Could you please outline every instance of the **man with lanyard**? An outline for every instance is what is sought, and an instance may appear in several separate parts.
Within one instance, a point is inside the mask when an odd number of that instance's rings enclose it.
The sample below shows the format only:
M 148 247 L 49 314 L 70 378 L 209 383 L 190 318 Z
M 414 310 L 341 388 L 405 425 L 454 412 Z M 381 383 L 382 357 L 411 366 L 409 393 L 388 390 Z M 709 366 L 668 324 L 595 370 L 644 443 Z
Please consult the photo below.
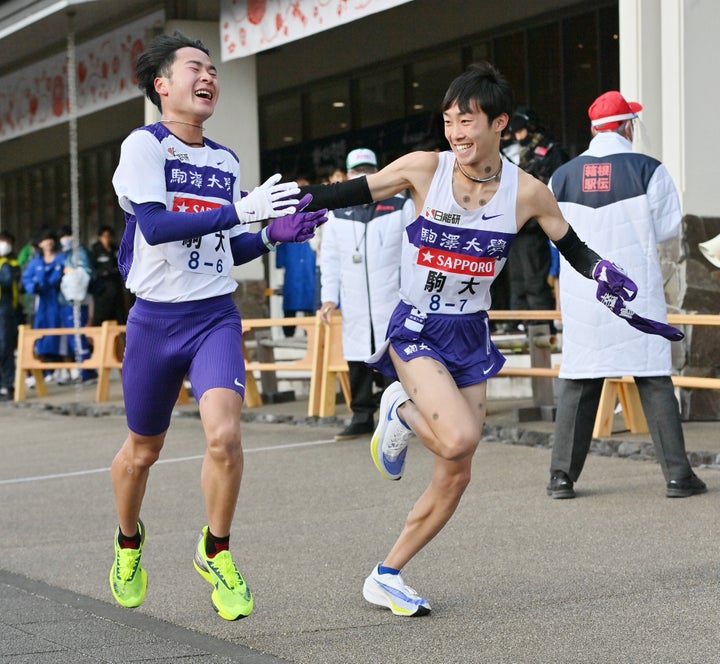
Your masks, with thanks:
M 374 416 L 379 406 L 381 392 L 374 389 L 376 385 L 384 390 L 389 380 L 369 366 L 365 362 L 384 341 L 388 321 L 396 304 L 400 278 L 399 256 L 404 228 L 413 220 L 414 210 L 412 201 L 400 194 L 372 204 L 339 209 L 329 214 L 329 223 L 324 226 L 321 248 L 321 316 L 328 324 L 335 309 L 340 307 L 342 312 L 342 336 L 343 354 L 348 364 L 352 415 L 350 423 L 335 436 L 335 440 L 346 440 L 372 434 L 375 428 Z M 347 178 L 352 179 L 377 172 L 377 158 L 374 152 L 366 148 L 360 148 L 350 151 L 346 157 Z

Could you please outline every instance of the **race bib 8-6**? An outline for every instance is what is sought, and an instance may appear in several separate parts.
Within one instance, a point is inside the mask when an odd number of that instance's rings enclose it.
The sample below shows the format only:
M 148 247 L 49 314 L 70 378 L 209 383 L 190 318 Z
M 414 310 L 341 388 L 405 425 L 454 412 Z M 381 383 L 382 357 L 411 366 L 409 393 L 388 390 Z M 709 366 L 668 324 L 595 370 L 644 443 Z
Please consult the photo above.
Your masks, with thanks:
M 184 240 L 168 243 L 166 247 L 166 258 L 173 267 L 184 271 L 218 276 L 228 274 L 233 264 L 230 242 L 230 233 L 225 229 L 217 232 Z M 194 212 L 220 207 L 220 203 L 183 196 L 176 196 L 173 202 L 173 211 Z

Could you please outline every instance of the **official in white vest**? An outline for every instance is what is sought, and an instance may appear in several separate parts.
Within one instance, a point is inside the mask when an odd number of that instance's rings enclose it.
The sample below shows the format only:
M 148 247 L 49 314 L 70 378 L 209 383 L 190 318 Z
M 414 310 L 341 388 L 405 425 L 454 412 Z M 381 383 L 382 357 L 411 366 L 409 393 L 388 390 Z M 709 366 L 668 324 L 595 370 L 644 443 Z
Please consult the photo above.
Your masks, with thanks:
M 598 304 L 594 285 L 572 269 L 565 259 L 561 257 L 560 298 L 563 322 L 563 345 L 560 372 L 561 384 L 547 493 L 554 498 L 574 498 L 574 483 L 578 480 L 588 453 L 604 378 L 629 375 L 634 377 L 659 462 L 666 481 L 666 497 L 686 497 L 706 491 L 706 486 L 693 472 L 687 457 L 678 404 L 671 379 L 671 340 L 683 337 L 656 331 L 668 328 L 662 274 L 657 249 L 657 244 L 675 237 L 682 219 L 677 190 L 665 166 L 655 158 L 633 151 L 634 122 L 642 106 L 636 102 L 627 102 L 618 91 L 608 91 L 596 99 L 588 110 L 593 137 L 587 151 L 556 170 L 549 184 L 558 201 L 561 210 L 583 241 L 627 270 L 637 284 L 637 298 L 628 305 L 616 298 L 603 301 L 617 316 Z
M 402 237 L 405 227 L 414 220 L 414 205 L 410 199 L 401 195 L 365 205 L 336 209 L 330 215 L 321 240 L 321 315 L 328 323 L 336 307 L 341 309 L 343 320 L 343 354 L 348 363 L 352 414 L 351 422 L 334 438 L 342 440 L 371 435 L 375 429 L 374 415 L 378 408 L 382 392 L 389 380 L 366 365 L 365 361 L 383 344 L 390 315 L 398 301 Z M 372 150 L 361 148 L 349 152 L 346 161 L 348 179 L 377 172 L 377 158 Z

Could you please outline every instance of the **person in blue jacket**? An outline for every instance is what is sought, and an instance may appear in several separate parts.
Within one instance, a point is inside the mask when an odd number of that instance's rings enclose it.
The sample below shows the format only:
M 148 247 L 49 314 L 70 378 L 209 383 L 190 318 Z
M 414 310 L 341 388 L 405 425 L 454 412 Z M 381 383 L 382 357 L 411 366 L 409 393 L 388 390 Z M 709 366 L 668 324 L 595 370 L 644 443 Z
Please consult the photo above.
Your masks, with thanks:
M 26 266 L 22 275 L 22 283 L 26 292 L 35 298 L 35 312 L 33 322 L 33 328 L 48 328 L 59 327 L 61 323 L 59 294 L 64 265 L 64 254 L 58 252 L 58 244 L 56 234 L 48 227 L 42 227 L 36 239 L 37 252 Z M 38 356 L 47 361 L 59 360 L 60 336 L 46 336 L 36 342 L 35 351 Z
M 283 286 L 283 311 L 285 317 L 294 317 L 301 313 L 314 316 L 315 306 L 316 255 L 308 243 L 287 243 L 278 246 L 276 252 L 276 266 L 285 270 Z M 286 337 L 294 336 L 295 326 L 284 326 L 283 331 Z

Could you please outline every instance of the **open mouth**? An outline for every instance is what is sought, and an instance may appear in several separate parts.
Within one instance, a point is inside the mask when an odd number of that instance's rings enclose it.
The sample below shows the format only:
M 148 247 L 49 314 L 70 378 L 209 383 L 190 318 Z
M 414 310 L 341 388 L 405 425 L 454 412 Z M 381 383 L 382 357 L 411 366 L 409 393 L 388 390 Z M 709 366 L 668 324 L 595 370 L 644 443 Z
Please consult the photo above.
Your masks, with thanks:
M 195 90 L 195 96 L 206 99 L 211 100 L 213 99 L 213 95 L 211 91 L 205 89 Z

